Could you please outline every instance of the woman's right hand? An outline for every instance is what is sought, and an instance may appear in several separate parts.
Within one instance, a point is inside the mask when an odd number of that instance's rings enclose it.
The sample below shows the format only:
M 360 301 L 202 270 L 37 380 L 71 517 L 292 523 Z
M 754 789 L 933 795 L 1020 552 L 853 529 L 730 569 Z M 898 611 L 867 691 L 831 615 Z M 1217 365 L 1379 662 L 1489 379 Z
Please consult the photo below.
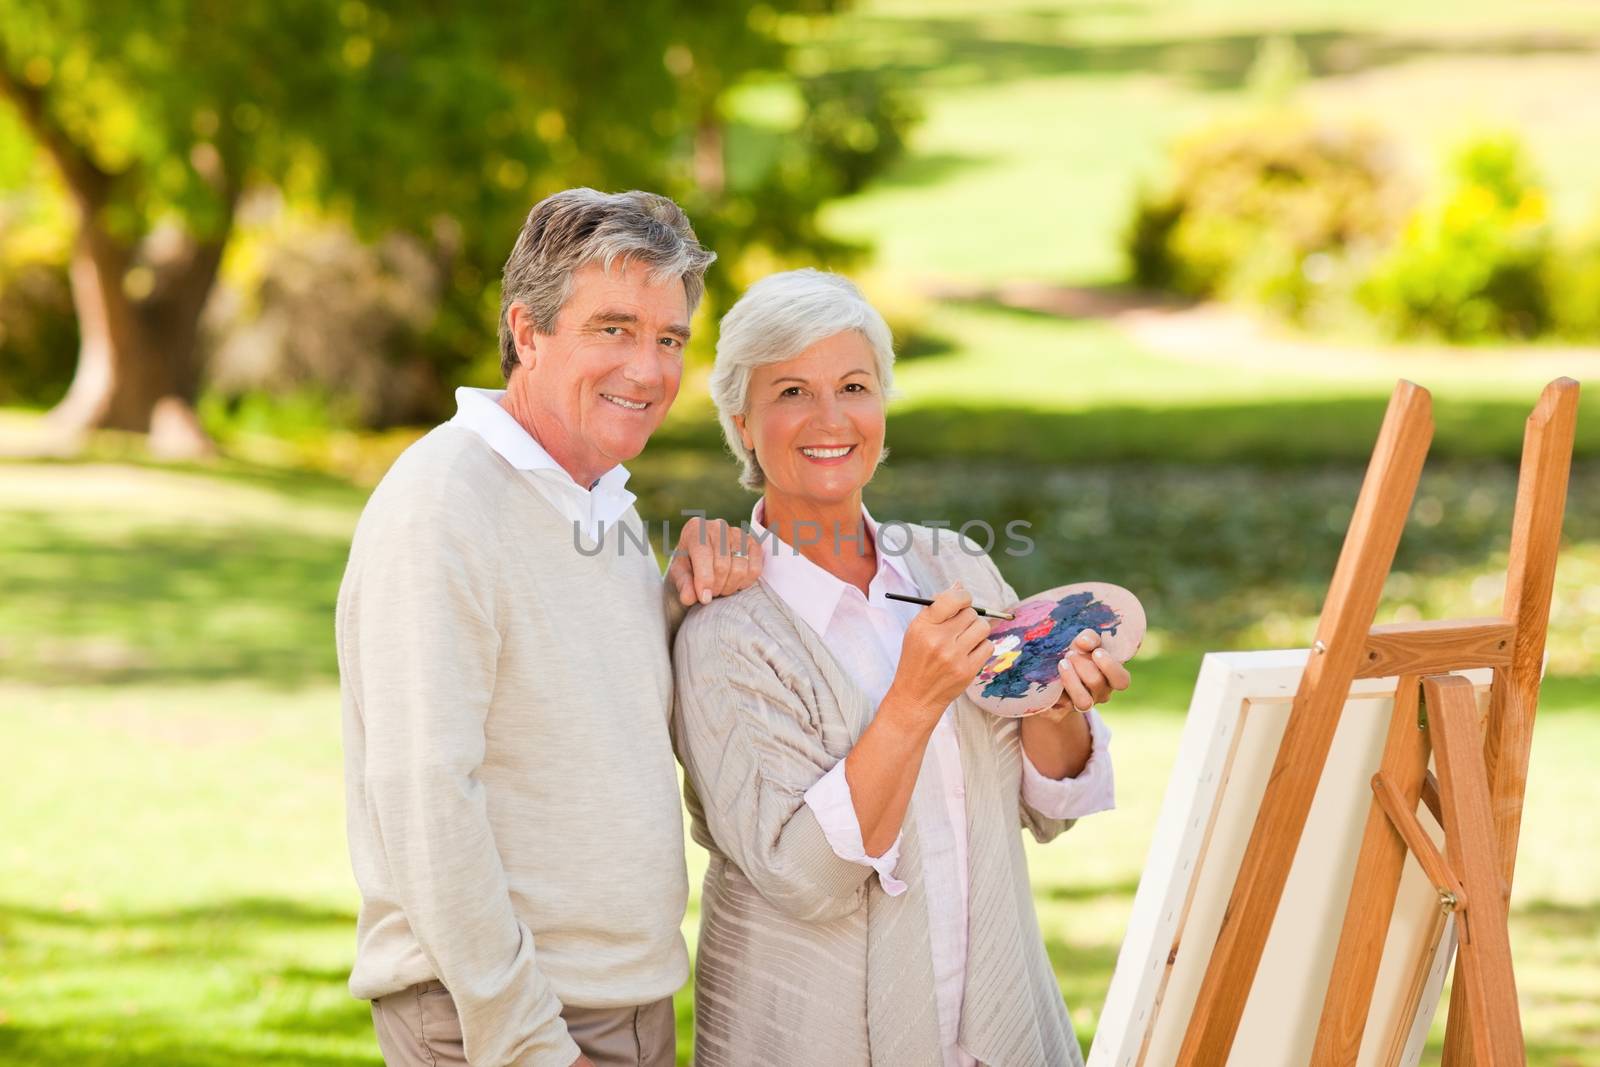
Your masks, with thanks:
M 905 632 L 899 663 L 886 698 L 915 718 L 918 725 L 931 730 L 947 707 L 974 679 L 993 653 L 989 623 L 973 611 L 971 595 L 957 582 L 938 596 L 913 619 Z
M 992 653 L 988 624 L 972 609 L 970 596 L 957 582 L 916 615 L 905 630 L 896 673 L 873 719 L 843 762 L 866 856 L 883 856 L 900 832 L 929 739 L 947 707 L 975 678 Z

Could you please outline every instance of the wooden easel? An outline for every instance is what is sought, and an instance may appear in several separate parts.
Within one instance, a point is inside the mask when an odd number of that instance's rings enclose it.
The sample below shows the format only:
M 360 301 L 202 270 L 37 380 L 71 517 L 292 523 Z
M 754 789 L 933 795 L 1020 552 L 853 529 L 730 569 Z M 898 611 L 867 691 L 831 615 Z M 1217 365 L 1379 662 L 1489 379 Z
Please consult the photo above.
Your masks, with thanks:
M 1356 678 L 1399 677 L 1393 712 L 1311 1062 L 1316 1067 L 1355 1064 L 1406 854 L 1414 855 L 1457 923 L 1459 946 L 1443 1061 L 1445 1067 L 1522 1067 L 1524 1050 L 1508 934 L 1508 907 L 1576 420 L 1578 383 L 1563 377 L 1546 386 L 1526 425 L 1502 616 L 1372 626 L 1433 433 L 1429 392 L 1409 382 L 1400 382 L 1391 399 L 1321 614 L 1316 635 L 1179 1055 L 1181 1067 L 1220 1067 L 1227 1061 L 1351 683 Z M 1494 668 L 1487 721 L 1482 730 L 1471 684 L 1453 671 Z M 1417 820 L 1418 803 L 1426 804 L 1445 831 L 1443 856 Z M 1431 748 L 1439 776 L 1427 771 Z

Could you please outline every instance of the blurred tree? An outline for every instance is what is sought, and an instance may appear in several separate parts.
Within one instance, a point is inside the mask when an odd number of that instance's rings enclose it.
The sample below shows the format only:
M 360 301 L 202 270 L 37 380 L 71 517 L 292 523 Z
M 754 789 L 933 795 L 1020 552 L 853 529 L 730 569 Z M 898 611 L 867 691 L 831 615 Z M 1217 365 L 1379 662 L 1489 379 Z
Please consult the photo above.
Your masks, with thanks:
M 350 221 L 365 236 L 405 230 L 448 252 L 452 272 L 438 330 L 463 353 L 492 335 L 492 284 L 522 216 L 537 197 L 564 186 L 646 187 L 681 199 L 706 240 L 725 255 L 756 243 L 778 255 L 839 252 L 814 226 L 815 209 L 827 198 L 851 190 L 893 158 L 913 114 L 888 93 L 855 84 L 833 93 L 831 118 L 803 123 L 770 166 L 735 187 L 723 162 L 723 101 L 730 88 L 754 72 L 785 72 L 795 30 L 831 13 L 841 0 L 779 0 L 753 7 L 733 0 L 632 2 L 539 0 L 488 10 L 436 4 L 377 5 L 355 0 L 152 0 L 134 5 L 92 0 L 0 0 L 0 98 L 8 99 L 37 148 L 48 157 L 77 213 L 70 275 L 82 342 L 72 385 L 52 416 L 68 430 L 107 427 L 150 432 L 154 450 L 190 454 L 209 446 L 192 411 L 202 372 L 198 327 L 247 187 L 275 184 L 289 200 Z M 852 125 L 837 113 L 851 101 L 870 110 Z

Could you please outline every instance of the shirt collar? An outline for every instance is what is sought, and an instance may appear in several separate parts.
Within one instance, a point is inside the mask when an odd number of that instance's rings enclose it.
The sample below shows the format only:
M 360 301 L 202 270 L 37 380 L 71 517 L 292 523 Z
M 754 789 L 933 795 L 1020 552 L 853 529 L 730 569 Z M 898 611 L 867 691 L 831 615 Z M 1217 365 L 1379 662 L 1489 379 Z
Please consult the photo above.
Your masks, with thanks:
M 499 404 L 506 391 L 460 387 L 456 391 L 458 411 L 450 421 L 476 433 L 497 453 L 518 470 L 533 472 L 549 471 L 574 489 L 608 498 L 625 499 L 624 508 L 636 498 L 624 489 L 631 473 L 620 464 L 612 468 L 588 487 L 580 486 L 528 431 Z
M 769 532 L 764 524 L 764 497 L 753 507 L 750 524 L 753 533 L 763 538 L 764 554 L 761 579 L 820 636 L 825 635 L 842 597 L 855 588 L 809 560 L 796 549 L 772 534 L 770 540 L 764 540 Z M 877 571 L 869 584 L 868 600 L 881 606 L 885 603 L 883 593 L 887 591 L 916 593 L 916 585 L 900 553 L 894 551 L 898 546 L 892 543 L 886 552 L 879 526 L 863 504 L 862 518 L 876 548 Z

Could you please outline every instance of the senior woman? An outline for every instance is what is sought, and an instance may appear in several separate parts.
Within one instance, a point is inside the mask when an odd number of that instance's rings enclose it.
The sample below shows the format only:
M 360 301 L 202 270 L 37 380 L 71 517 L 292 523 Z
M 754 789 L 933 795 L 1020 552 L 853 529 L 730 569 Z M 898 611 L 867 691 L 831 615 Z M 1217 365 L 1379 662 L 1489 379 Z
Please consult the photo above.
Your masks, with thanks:
M 683 764 L 694 838 L 711 853 L 703 891 L 696 983 L 696 1063 L 703 1067 L 806 1064 L 946 1067 L 1080 1064 L 1080 1053 L 1037 928 L 1019 827 L 1048 842 L 1079 817 L 1112 806 L 1109 733 L 1091 708 L 1129 681 L 1089 632 L 1078 637 L 1061 671 L 1067 694 L 1055 709 L 1021 721 L 988 716 L 962 694 L 991 652 L 987 626 L 970 605 L 1006 606 L 1018 599 L 987 557 L 952 531 L 874 521 L 861 498 L 882 456 L 893 358 L 889 328 L 849 281 L 806 269 L 774 275 L 754 285 L 724 318 L 711 387 L 729 446 L 743 465 L 742 483 L 763 493 L 751 521 L 768 554 L 760 583 L 691 613 L 676 641 L 674 739 Z M 923 610 L 884 597 L 936 593 Z

